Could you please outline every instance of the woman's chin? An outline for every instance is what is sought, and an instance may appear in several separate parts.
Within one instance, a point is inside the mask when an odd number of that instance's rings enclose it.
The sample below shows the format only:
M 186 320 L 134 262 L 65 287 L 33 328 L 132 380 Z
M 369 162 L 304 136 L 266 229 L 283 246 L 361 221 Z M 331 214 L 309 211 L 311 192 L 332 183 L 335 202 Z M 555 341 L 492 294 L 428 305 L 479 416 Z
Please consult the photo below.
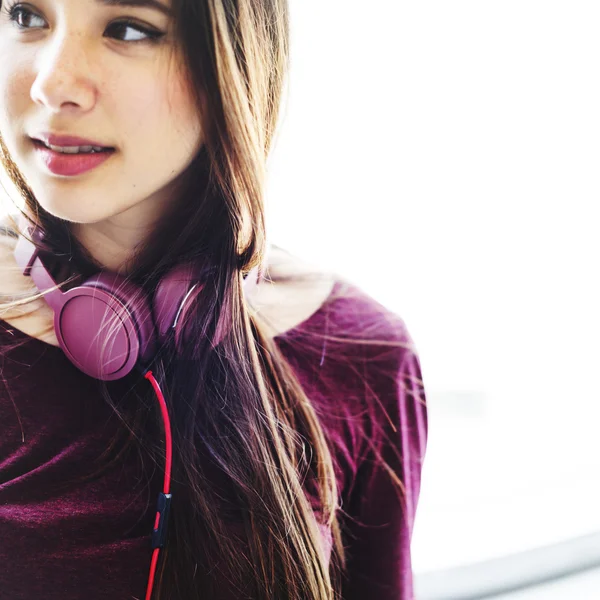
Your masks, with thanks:
M 73 223 L 89 224 L 98 222 L 110 217 L 110 213 L 107 213 L 105 203 L 104 205 L 98 200 L 88 197 L 82 202 L 81 194 L 72 197 L 68 194 L 61 194 L 56 196 L 44 195 L 36 195 L 39 205 L 54 217 Z

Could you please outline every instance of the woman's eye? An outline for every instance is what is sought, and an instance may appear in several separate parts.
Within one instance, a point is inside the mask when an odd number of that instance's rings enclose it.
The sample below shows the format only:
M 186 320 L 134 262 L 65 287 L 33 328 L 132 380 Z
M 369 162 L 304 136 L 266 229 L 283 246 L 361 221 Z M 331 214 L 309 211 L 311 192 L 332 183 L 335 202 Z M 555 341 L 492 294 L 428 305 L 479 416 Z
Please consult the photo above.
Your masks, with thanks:
M 44 21 L 42 18 L 21 5 L 14 5 L 6 10 L 8 11 L 9 20 L 15 23 L 18 28 L 27 29 L 38 26 L 44 26 Z M 37 24 L 34 22 L 37 18 Z M 32 21 L 34 21 L 33 26 Z
M 156 42 L 166 34 L 156 30 L 148 29 L 133 21 L 127 20 L 111 23 L 106 30 L 107 35 L 126 42 L 145 42 L 143 41 Z
M 163 32 L 145 27 L 130 18 L 110 23 L 104 34 L 121 41 L 134 43 L 141 42 L 156 42 L 165 35 Z M 42 17 L 31 11 L 21 4 L 16 4 L 6 9 L 10 20 L 20 29 L 31 29 L 45 26 L 45 22 Z

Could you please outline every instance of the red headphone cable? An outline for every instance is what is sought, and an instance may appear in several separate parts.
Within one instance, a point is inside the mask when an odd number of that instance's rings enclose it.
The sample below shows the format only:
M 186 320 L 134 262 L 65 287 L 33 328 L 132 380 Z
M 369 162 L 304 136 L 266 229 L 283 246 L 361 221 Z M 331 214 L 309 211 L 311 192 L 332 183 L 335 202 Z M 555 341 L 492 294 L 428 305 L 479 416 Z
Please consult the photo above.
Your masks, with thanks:
M 145 600 L 151 600 L 152 590 L 157 562 L 160 549 L 164 547 L 166 539 L 169 514 L 172 496 L 170 492 L 170 487 L 172 460 L 172 442 L 170 421 L 165 400 L 159 385 L 151 370 L 146 370 L 143 374 L 146 379 L 150 381 L 156 393 L 160 406 L 164 427 L 166 451 L 166 459 L 163 492 L 159 494 L 157 505 L 157 509 L 154 527 L 152 535 L 152 545 L 153 551 Z

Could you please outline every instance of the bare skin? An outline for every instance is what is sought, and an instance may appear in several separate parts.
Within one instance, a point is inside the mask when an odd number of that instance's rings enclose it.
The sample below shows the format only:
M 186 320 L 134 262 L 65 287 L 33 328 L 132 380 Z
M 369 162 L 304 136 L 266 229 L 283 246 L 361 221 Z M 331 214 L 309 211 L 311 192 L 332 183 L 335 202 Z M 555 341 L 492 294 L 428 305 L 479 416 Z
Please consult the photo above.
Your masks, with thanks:
M 249 300 L 253 309 L 267 322 L 270 328 L 269 335 L 273 337 L 293 328 L 308 318 L 321 307 L 330 294 L 334 284 L 334 276 L 320 273 L 318 278 L 307 281 L 296 280 L 286 281 L 271 281 L 310 270 L 308 265 L 282 251 L 274 248 L 269 255 L 269 277 L 260 283 Z M 12 327 L 53 346 L 59 346 L 54 330 L 53 324 L 54 312 L 42 298 L 14 309 L 0 317 Z M 13 256 L 15 239 L 0 234 L 0 283 L 3 293 L 18 295 L 36 291 L 31 279 L 22 274 Z M 9 224 L 4 219 L 0 219 L 0 224 Z

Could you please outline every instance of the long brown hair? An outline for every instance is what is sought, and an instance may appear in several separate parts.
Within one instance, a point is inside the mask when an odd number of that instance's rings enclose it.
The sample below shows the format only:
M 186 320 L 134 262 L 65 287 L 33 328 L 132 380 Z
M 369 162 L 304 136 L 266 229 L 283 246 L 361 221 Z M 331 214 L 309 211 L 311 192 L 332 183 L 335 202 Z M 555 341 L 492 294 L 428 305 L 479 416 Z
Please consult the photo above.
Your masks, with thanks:
M 268 332 L 268 326 L 245 300 L 241 278 L 255 265 L 264 265 L 266 244 L 264 205 L 265 166 L 275 133 L 288 61 L 288 9 L 286 0 L 172 0 L 179 38 L 202 120 L 205 143 L 185 175 L 185 188 L 137 254 L 129 277 L 151 293 L 160 277 L 181 260 L 200 258 L 214 268 L 209 283 L 199 293 L 188 316 L 195 342 L 176 358 L 172 339 L 166 344 L 152 369 L 163 384 L 172 420 L 174 446 L 173 485 L 174 506 L 167 545 L 160 557 L 154 599 L 209 598 L 213 592 L 208 574 L 227 568 L 241 596 L 255 599 L 330 600 L 337 597 L 344 565 L 344 549 L 337 515 L 340 506 L 333 459 L 328 440 L 311 403 Z M 88 276 L 99 267 L 71 235 L 67 223 L 52 216 L 40 206 L 0 139 L 1 162 L 24 199 L 27 217 L 45 230 L 57 253 L 69 253 L 79 272 Z M 111 396 L 111 386 L 104 385 L 103 395 L 124 423 L 125 439 L 149 451 L 160 467 L 165 454 L 160 435 L 160 417 L 152 390 L 131 412 Z M 318 521 L 332 528 L 334 545 L 329 569 L 322 549 Z M 228 533 L 231 522 L 241 523 L 250 556 L 240 553 L 237 539 Z M 315 483 L 320 507 L 315 511 L 303 488 L 307 481 Z M 123 454 L 116 439 L 110 448 L 112 461 Z M 219 330 L 221 341 L 214 349 L 209 342 Z M 225 483 L 216 487 L 214 473 Z
M 173 494 L 178 506 L 173 511 L 169 538 L 159 568 L 154 597 L 181 599 L 211 597 L 210 583 L 196 574 L 200 566 L 207 574 L 225 562 L 238 578 L 237 587 L 253 598 L 332 599 L 333 587 L 321 548 L 320 533 L 301 483 L 312 470 L 316 476 L 322 509 L 319 519 L 334 528 L 338 557 L 344 556 L 335 517 L 338 495 L 330 450 L 312 406 L 256 315 L 250 314 L 243 297 L 242 276 L 254 266 L 263 263 L 266 244 L 263 196 L 265 165 L 275 131 L 288 59 L 288 10 L 285 0 L 172 0 L 178 34 L 200 111 L 205 144 L 187 174 L 184 194 L 138 252 L 131 278 L 151 290 L 161 275 L 180 260 L 198 257 L 216 267 L 211 284 L 204 287 L 189 316 L 197 342 L 175 361 L 172 350 L 165 347 L 154 369 L 163 381 L 171 413 L 174 443 Z M 91 273 L 97 267 L 70 235 L 67 225 L 42 209 L 2 144 L 3 164 L 25 199 L 27 215 L 43 227 L 58 252 L 70 249 L 82 274 Z M 242 521 L 249 540 L 250 560 L 243 560 L 237 542 L 225 534 L 232 510 Z M 228 513 L 205 468 L 207 461 L 226 477 L 235 504 Z M 223 326 L 228 331 L 216 349 L 206 342 Z M 122 419 L 134 430 L 144 417 L 122 414 Z M 116 411 L 125 411 L 110 395 L 107 387 L 103 393 Z M 155 402 L 151 393 L 138 410 L 144 411 Z M 156 461 L 164 446 L 154 438 Z

